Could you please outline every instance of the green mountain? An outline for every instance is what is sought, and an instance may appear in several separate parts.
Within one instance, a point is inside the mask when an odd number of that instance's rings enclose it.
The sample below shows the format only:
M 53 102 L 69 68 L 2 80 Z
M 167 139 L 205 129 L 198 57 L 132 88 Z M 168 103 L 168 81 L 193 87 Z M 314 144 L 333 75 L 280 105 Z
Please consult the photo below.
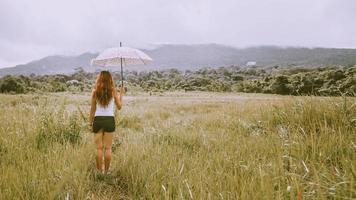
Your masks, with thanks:
M 202 45 L 163 45 L 151 50 L 143 50 L 153 58 L 154 62 L 145 66 L 135 66 L 125 67 L 125 69 L 142 70 L 151 70 L 172 68 L 176 68 L 181 70 L 192 69 L 196 69 L 204 67 L 216 67 L 234 65 L 244 66 L 248 62 L 255 61 L 257 66 L 268 67 L 276 65 L 288 67 L 289 66 L 300 66 L 313 67 L 323 65 L 356 65 L 356 49 L 317 48 L 309 48 L 289 47 L 285 48 L 272 46 L 268 46 L 244 48 L 237 48 L 215 44 L 204 44 Z M 97 69 L 90 66 L 90 60 L 96 57 L 99 54 L 91 53 L 86 53 L 76 56 L 62 56 L 58 55 L 45 57 L 45 58 L 14 67 L 4 68 L 0 69 L 0 76 L 9 75 L 25 75 L 36 74 L 40 75 L 49 74 L 65 74 L 74 72 L 76 68 L 81 67 L 87 71 L 94 71 Z M 113 68 L 114 71 L 119 68 Z

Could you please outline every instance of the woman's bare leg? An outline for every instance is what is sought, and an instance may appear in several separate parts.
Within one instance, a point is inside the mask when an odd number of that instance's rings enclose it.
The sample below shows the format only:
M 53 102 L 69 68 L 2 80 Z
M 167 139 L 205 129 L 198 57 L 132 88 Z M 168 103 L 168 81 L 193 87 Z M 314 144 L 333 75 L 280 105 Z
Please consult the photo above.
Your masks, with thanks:
M 99 132 L 95 134 L 95 139 L 96 149 L 96 166 L 98 170 L 102 172 L 103 168 L 103 131 L 99 131 Z
M 106 173 L 108 170 L 110 165 L 111 157 L 111 152 L 112 144 L 113 134 L 109 132 L 104 132 L 103 137 L 103 141 L 105 150 L 104 155 L 105 171 Z

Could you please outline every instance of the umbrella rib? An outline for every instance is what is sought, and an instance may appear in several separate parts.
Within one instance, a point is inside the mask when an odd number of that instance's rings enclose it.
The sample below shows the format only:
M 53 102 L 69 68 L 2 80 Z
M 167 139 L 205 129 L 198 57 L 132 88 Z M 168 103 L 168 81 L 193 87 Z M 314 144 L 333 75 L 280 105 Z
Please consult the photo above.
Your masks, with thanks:
M 135 53 L 140 59 L 143 63 L 145 66 L 146 64 L 139 54 L 135 51 L 134 50 Z

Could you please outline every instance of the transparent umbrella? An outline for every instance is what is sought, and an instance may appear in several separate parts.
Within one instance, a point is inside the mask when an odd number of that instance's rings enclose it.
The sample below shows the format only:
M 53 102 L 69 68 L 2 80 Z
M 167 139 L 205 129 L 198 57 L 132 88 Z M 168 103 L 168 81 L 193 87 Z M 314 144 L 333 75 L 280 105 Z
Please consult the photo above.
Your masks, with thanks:
M 140 50 L 134 48 L 126 47 L 122 47 L 121 41 L 120 43 L 120 47 L 106 49 L 101 53 L 94 59 L 91 61 L 91 65 L 104 66 L 102 67 L 109 66 L 120 66 L 121 68 L 121 78 L 123 82 L 123 65 L 138 65 L 142 64 L 144 65 L 152 61 L 152 58 L 151 58 L 146 54 Z

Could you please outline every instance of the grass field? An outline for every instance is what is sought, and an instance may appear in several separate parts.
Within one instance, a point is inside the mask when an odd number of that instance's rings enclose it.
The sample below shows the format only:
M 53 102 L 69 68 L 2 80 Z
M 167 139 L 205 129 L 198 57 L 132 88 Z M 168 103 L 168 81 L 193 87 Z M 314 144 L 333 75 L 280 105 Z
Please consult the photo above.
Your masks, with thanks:
M 124 97 L 124 108 L 117 112 L 117 128 L 114 139 L 112 164 L 110 173 L 106 175 L 97 174 L 95 170 L 93 136 L 86 123 L 89 112 L 89 94 L 77 94 L 58 93 L 42 95 L 0 95 L 0 199 L 63 199 L 67 197 L 71 199 L 298 199 L 356 199 L 356 98 L 332 97 L 298 97 L 267 95 L 208 93 L 168 93 L 150 96 L 145 94 L 138 94 Z

